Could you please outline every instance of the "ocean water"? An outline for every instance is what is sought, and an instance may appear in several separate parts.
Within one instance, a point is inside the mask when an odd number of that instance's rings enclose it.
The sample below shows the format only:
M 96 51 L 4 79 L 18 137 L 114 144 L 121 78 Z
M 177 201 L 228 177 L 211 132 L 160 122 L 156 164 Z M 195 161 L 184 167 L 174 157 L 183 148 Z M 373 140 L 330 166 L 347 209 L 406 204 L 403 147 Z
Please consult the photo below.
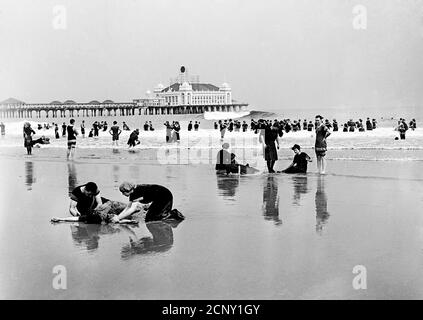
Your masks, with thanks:
M 263 157 L 263 147 L 257 134 L 250 130 L 246 132 L 226 132 L 224 140 L 220 140 L 220 132 L 212 127 L 215 120 L 205 120 L 202 115 L 169 115 L 165 116 L 102 117 L 92 118 L 84 118 L 86 125 L 86 134 L 84 139 L 80 134 L 77 144 L 77 157 L 88 158 L 100 158 L 106 161 L 146 161 L 150 163 L 169 164 L 215 164 L 215 157 L 223 142 L 229 142 L 232 150 L 237 156 L 238 162 L 265 168 Z M 336 160 L 397 161 L 423 161 L 423 128 L 419 128 L 419 122 L 416 130 L 407 130 L 406 140 L 395 140 L 399 133 L 394 130 L 396 120 L 379 119 L 377 130 L 361 132 L 333 132 L 328 139 L 328 148 L 327 159 Z M 55 121 L 59 122 L 59 134 L 61 135 L 60 124 L 69 119 L 29 119 L 35 132 L 34 139 L 44 136 L 50 138 L 50 144 L 40 146 L 40 149 L 49 150 L 46 154 L 35 149 L 34 155 L 62 158 L 67 146 L 66 138 L 61 137 L 57 140 L 54 136 L 54 128 L 37 130 L 37 124 Z M 9 119 L 6 123 L 6 136 L 0 139 L 0 154 L 23 156 L 25 152 L 23 145 L 22 130 L 23 124 L 26 120 Z M 302 131 L 285 133 L 280 140 L 280 146 L 279 155 L 281 159 L 292 159 L 292 153 L 291 148 L 293 144 L 298 144 L 312 156 L 315 137 L 314 131 Z M 89 126 L 95 121 L 107 121 L 109 129 L 114 119 L 121 125 L 124 120 L 129 126 L 131 131 L 122 131 L 118 147 L 112 147 L 111 136 L 108 131 L 100 131 L 98 138 L 88 138 Z M 178 120 L 181 124 L 180 143 L 166 143 L 164 121 Z M 141 143 L 130 152 L 126 143 L 131 132 L 135 128 L 140 128 L 140 138 Z M 255 111 L 248 116 L 239 119 L 250 124 L 250 119 L 268 118 L 273 119 L 278 115 Z M 187 131 L 188 121 L 200 121 L 200 131 Z M 152 121 L 155 131 L 143 131 L 142 126 L 145 121 Z M 75 118 L 77 131 L 79 129 L 82 118 Z

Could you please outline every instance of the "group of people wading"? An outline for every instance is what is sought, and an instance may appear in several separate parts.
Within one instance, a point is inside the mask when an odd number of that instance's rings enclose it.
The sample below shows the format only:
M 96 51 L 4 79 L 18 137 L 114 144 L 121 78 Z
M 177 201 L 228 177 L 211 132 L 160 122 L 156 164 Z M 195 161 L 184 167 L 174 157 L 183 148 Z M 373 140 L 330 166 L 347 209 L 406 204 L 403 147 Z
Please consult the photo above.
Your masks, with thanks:
M 274 166 L 278 159 L 279 139 L 283 136 L 285 128 L 276 120 L 273 122 L 269 120 L 260 119 L 255 125 L 256 132 L 259 133 L 259 140 L 264 146 L 263 152 L 267 167 L 269 173 L 275 173 Z M 244 166 L 237 163 L 235 159 L 235 154 L 228 152 L 229 147 L 229 143 L 224 143 L 221 150 L 217 154 L 216 164 L 215 168 L 217 173 L 237 173 L 244 174 L 257 172 L 258 170 L 250 168 L 248 164 Z M 328 128 L 323 122 L 323 117 L 318 114 L 315 118 L 315 131 L 316 135 L 315 142 L 315 150 L 317 161 L 317 169 L 320 174 L 324 174 L 326 169 L 326 162 L 325 157 L 327 149 L 326 139 L 331 134 Z M 292 148 L 295 155 L 293 161 L 287 169 L 278 172 L 289 173 L 307 173 L 307 163 L 312 161 L 309 155 L 301 151 L 301 147 L 296 143 Z

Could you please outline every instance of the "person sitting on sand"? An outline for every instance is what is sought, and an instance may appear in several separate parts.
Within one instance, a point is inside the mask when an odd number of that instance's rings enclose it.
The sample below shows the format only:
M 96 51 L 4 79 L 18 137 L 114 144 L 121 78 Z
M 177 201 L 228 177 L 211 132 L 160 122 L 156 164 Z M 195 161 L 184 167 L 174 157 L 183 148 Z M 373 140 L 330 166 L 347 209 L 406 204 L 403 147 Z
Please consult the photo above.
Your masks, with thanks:
M 169 190 L 163 186 L 154 184 L 141 184 L 137 185 L 129 182 L 124 182 L 120 185 L 119 189 L 124 196 L 129 197 L 129 202 L 123 211 L 116 215 L 112 219 L 113 222 L 118 222 L 133 215 L 139 207 L 139 203 L 146 204 L 150 204 L 146 212 L 145 221 L 174 220 L 183 220 L 186 218 L 176 209 L 172 209 L 173 203 L 173 196 L 170 190 Z
M 294 151 L 295 155 L 293 161 L 289 167 L 284 170 L 280 172 L 287 173 L 306 173 L 307 171 L 307 164 L 312 161 L 311 159 L 306 153 L 302 152 L 300 146 L 296 143 L 291 149 Z
M 215 168 L 216 172 L 219 173 L 228 173 L 228 170 L 231 164 L 231 154 L 227 151 L 229 148 L 229 143 L 225 143 L 222 145 L 222 149 L 218 152 L 217 157 Z
M 127 143 L 129 146 L 129 148 L 134 147 L 139 144 L 140 144 L 139 137 L 139 129 L 135 129 L 130 135 L 130 136 Z
M 255 173 L 259 171 L 249 166 L 249 164 L 244 165 L 238 164 L 236 160 L 235 161 L 236 155 L 228 152 L 229 147 L 229 143 L 224 143 L 221 150 L 217 154 L 215 169 L 217 174 L 223 174 L 236 173 L 234 174 L 241 173 L 239 174 Z
M 72 217 L 66 217 L 62 218 L 58 217 L 54 217 L 50 220 L 53 222 L 77 222 L 94 223 L 111 222 L 113 217 L 123 211 L 126 206 L 124 203 L 107 199 L 100 196 L 100 192 L 95 182 L 88 182 L 87 184 L 76 187 L 70 194 L 70 202 L 69 211 Z M 126 223 L 130 223 L 137 222 L 133 220 L 123 219 L 120 221 L 113 221 L 113 222 Z M 138 212 L 142 209 L 142 205 L 137 205 L 134 212 Z

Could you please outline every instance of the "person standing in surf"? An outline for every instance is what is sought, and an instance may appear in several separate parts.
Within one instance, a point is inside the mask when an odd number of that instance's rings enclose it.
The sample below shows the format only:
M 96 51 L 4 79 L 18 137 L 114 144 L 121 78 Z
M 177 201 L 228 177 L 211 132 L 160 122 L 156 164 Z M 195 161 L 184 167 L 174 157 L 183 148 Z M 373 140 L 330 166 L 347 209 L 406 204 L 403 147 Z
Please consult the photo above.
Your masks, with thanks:
M 112 145 L 118 146 L 119 135 L 122 133 L 120 132 L 122 132 L 117 124 L 117 121 L 113 121 L 113 124 L 109 131 L 109 132 L 112 136 Z
M 164 125 L 166 128 L 166 143 L 167 143 L 171 142 L 172 128 L 172 127 L 169 122 L 170 121 L 166 121 L 164 124 Z
M 277 149 L 279 149 L 278 127 L 274 124 L 272 125 L 266 125 L 264 137 L 265 146 L 264 155 L 267 164 L 268 172 L 271 173 L 275 173 L 274 169 L 274 165 L 275 163 L 278 159 Z
M 74 119 L 70 119 L 70 125 L 68 125 L 66 129 L 67 131 L 67 159 L 73 159 L 74 157 L 75 150 L 76 146 L 76 137 L 78 134 L 77 130 L 74 127 L 75 120 Z
M 85 137 L 85 123 L 83 119 L 80 127 L 81 131 L 81 134 L 84 139 Z
M 226 123 L 223 123 L 222 120 L 219 120 L 219 127 L 221 136 L 221 140 L 223 140 L 226 132 L 226 127 L 227 129 Z
M 32 134 L 35 134 L 35 131 L 31 128 L 31 124 L 28 122 L 27 121 L 24 125 L 23 129 L 24 145 L 24 146 L 27 150 L 27 154 L 30 155 L 32 154 Z
M 328 129 L 323 123 L 323 117 L 320 115 L 316 115 L 315 119 L 316 127 L 315 131 L 316 133 L 315 146 L 315 150 L 317 161 L 317 167 L 318 171 L 320 174 L 324 174 L 326 169 L 326 161 L 324 157 L 325 157 L 327 149 L 327 145 L 326 141 L 327 137 L 331 134 Z

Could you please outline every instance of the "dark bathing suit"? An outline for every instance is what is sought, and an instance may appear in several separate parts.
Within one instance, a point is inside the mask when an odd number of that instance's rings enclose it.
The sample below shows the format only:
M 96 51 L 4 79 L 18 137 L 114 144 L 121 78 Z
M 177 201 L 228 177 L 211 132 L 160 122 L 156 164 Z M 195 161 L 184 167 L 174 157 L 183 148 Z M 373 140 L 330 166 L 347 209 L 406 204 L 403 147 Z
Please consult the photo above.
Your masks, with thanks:
M 290 167 L 287 169 L 282 171 L 285 173 L 305 173 L 307 172 L 307 168 L 309 156 L 306 153 L 302 152 L 300 153 L 295 155 L 293 161 L 294 165 L 295 163 L 297 165 L 294 167 Z
M 119 140 L 119 126 L 115 126 L 115 125 L 111 127 L 112 135 L 112 141 L 116 141 Z
M 156 221 L 168 218 L 170 213 L 176 213 L 177 210 L 172 210 L 173 202 L 173 196 L 171 192 L 166 188 L 162 186 L 153 184 L 141 184 L 136 186 L 134 190 L 129 197 L 129 201 L 134 202 L 136 201 L 145 204 L 151 203 L 146 214 L 145 221 Z M 137 200 L 142 197 L 142 200 Z
M 274 161 L 278 160 L 278 156 L 277 151 L 275 144 L 275 142 L 278 136 L 278 132 L 269 128 L 266 128 L 265 131 L 265 161 L 274 160 Z
M 102 205 L 97 209 L 95 209 L 98 204 L 94 196 L 87 196 L 81 192 L 81 188 L 86 185 L 82 185 L 75 188 L 70 195 L 71 199 L 77 202 L 77 208 L 81 215 L 77 221 L 93 224 L 98 224 L 104 222 L 108 223 L 112 221 L 113 216 L 120 214 L 126 207 L 126 204 L 122 202 L 114 201 L 101 197 Z
M 76 145 L 76 138 L 73 125 L 68 125 L 67 128 L 67 138 L 68 142 L 67 143 L 69 148 Z
M 316 134 L 315 149 L 316 155 L 322 157 L 326 155 L 327 148 L 327 144 L 325 139 L 328 131 L 327 127 L 324 125 L 319 126 L 321 127 L 316 128 Z

